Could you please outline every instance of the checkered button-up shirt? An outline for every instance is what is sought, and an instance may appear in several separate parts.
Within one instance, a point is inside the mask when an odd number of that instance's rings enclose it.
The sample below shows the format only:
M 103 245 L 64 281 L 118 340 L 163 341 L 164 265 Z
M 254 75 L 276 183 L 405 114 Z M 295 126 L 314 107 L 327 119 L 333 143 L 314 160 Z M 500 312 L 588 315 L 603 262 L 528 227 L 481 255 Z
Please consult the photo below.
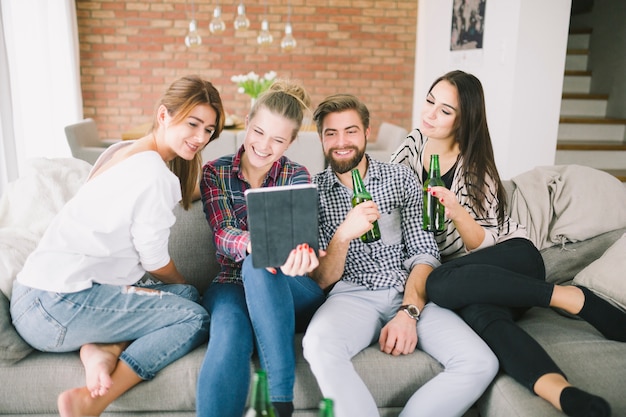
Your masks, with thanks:
M 434 268 L 440 265 L 440 256 L 433 234 L 422 230 L 422 191 L 413 172 L 404 165 L 383 163 L 368 158 L 368 169 L 364 180 L 365 186 L 378 206 L 381 217 L 378 221 L 382 239 L 372 243 L 364 243 L 358 238 L 350 242 L 342 279 L 364 286 L 371 290 L 389 287 L 403 288 L 411 269 L 417 264 L 428 264 Z M 319 202 L 320 248 L 326 249 L 335 232 L 351 208 L 352 190 L 342 185 L 330 167 L 313 177 L 313 182 L 318 185 Z
M 203 175 L 200 185 L 205 215 L 213 231 L 217 260 L 222 268 L 214 281 L 223 283 L 230 282 L 241 283 L 241 271 L 242 263 L 247 255 L 246 249 L 250 238 L 248 228 L 247 209 L 245 197 L 245 191 L 250 188 L 250 184 L 245 180 L 241 171 L 242 145 L 237 154 L 222 157 L 205 165 L 203 169 Z M 261 187 L 278 186 L 296 184 L 310 183 L 310 176 L 306 168 L 294 162 L 283 156 L 271 166 Z

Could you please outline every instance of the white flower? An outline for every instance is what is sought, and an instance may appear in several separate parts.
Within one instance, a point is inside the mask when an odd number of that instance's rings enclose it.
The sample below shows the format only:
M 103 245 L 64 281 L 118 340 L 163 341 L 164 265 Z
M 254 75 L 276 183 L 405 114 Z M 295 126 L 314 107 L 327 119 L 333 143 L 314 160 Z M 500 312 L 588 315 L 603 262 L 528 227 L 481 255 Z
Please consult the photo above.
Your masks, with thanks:
M 238 93 L 244 93 L 255 99 L 272 85 L 277 75 L 274 71 L 267 72 L 263 77 L 259 77 L 259 75 L 252 71 L 245 75 L 241 74 L 232 76 L 231 81 L 238 85 Z

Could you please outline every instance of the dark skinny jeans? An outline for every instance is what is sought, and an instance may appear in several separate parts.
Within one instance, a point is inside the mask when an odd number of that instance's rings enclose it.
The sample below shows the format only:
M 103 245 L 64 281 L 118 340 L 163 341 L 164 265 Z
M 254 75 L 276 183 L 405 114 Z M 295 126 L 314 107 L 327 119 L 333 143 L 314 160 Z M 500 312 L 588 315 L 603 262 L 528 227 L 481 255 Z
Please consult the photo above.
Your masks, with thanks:
M 545 267 L 540 253 L 528 239 L 515 238 L 446 262 L 431 273 L 426 286 L 429 299 L 440 306 L 454 310 L 482 337 L 499 359 L 501 368 L 509 375 L 532 391 L 535 383 L 542 376 L 549 373 L 564 374 L 540 345 L 527 333 L 515 323 L 531 306 L 548 307 L 555 285 L 545 282 Z

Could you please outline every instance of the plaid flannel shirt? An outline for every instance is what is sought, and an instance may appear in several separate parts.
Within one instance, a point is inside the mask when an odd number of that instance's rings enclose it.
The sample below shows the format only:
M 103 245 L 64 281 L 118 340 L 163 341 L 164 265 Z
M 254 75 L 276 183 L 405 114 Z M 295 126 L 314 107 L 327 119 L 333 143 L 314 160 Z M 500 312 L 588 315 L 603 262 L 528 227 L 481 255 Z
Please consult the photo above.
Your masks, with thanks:
M 241 265 L 247 254 L 246 250 L 249 240 L 246 202 L 244 193 L 250 186 L 243 176 L 241 169 L 242 146 L 236 154 L 225 156 L 206 164 L 203 168 L 203 174 L 200 185 L 204 211 L 208 222 L 213 230 L 217 261 L 221 265 L 221 269 L 214 281 L 223 283 L 230 282 L 241 283 Z M 279 186 L 294 184 L 310 183 L 310 176 L 306 168 L 294 162 L 283 156 L 271 166 L 261 187 Z

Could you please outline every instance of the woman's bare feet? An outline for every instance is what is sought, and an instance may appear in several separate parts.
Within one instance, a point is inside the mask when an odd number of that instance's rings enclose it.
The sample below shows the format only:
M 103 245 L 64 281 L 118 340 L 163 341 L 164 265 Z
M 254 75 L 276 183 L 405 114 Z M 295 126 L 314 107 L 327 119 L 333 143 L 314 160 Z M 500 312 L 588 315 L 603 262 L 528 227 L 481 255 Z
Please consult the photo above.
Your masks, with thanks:
M 80 357 L 85 369 L 86 375 L 86 387 L 92 398 L 104 395 L 108 392 L 112 384 L 111 376 L 117 364 L 119 355 L 121 352 L 119 345 L 86 344 L 80 348 Z
M 90 363 L 85 367 L 92 370 L 88 371 L 88 377 L 100 382 L 103 378 L 102 370 L 107 367 L 100 364 L 97 358 L 108 356 L 100 354 L 103 351 L 110 353 L 114 356 L 117 364 L 111 374 L 109 379 L 110 383 L 110 388 L 103 394 L 98 396 L 94 396 L 89 388 L 85 387 L 71 389 L 64 392 L 59 395 L 57 402 L 58 409 L 61 417 L 87 417 L 100 416 L 103 411 L 114 401 L 121 395 L 142 381 L 140 377 L 125 363 L 117 360 L 117 349 L 124 349 L 127 343 L 112 345 L 95 345 L 95 350 L 90 347 L 85 350 L 85 360 Z M 81 358 L 84 356 L 81 348 Z M 92 367 L 91 363 L 95 363 L 97 365 Z
M 60 394 L 57 401 L 58 410 L 61 417 L 77 417 L 94 416 L 100 414 L 89 413 L 89 408 L 93 401 L 91 394 L 86 387 L 81 387 L 68 390 Z

